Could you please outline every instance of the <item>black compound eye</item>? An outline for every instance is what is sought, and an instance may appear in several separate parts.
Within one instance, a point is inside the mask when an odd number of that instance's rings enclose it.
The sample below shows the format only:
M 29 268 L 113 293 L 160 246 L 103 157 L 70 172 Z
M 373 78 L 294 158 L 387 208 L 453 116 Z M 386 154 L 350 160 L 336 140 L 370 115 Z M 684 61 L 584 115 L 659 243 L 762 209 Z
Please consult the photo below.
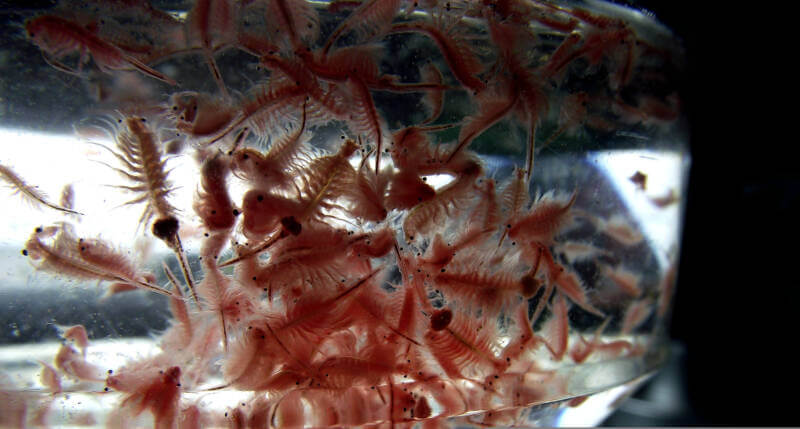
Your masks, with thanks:
M 179 228 L 179 224 L 178 220 L 173 217 L 156 220 L 152 227 L 152 231 L 155 236 L 163 240 L 166 240 L 171 238 L 177 234 Z

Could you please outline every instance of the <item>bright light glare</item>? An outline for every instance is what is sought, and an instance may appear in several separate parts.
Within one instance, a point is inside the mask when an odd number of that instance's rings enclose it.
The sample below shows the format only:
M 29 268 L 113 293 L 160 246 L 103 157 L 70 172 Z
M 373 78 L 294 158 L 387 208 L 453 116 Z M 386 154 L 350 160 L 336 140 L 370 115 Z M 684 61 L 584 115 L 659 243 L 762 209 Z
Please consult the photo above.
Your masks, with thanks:
M 683 172 L 688 159 L 675 152 L 636 151 L 626 150 L 596 153 L 590 156 L 605 173 L 627 207 L 636 224 L 656 252 L 660 265 L 665 268 L 669 263 L 669 254 L 677 249 L 680 232 L 680 225 L 683 208 L 680 202 L 685 191 Z M 641 190 L 630 178 L 638 172 L 646 175 L 646 190 Z M 654 202 L 669 195 L 674 192 L 677 202 L 661 207 Z
M 132 184 L 110 167 L 120 167 L 119 162 L 109 151 L 73 136 L 44 134 L 27 131 L 0 129 L 0 138 L 5 148 L 0 162 L 14 170 L 29 186 L 34 186 L 47 195 L 50 202 L 59 204 L 64 185 L 72 184 L 75 198 L 75 210 L 84 214 L 79 220 L 49 208 L 31 205 L 18 195 L 13 195 L 13 189 L 0 189 L 0 203 L 3 207 L 0 225 L 0 245 L 20 247 L 25 243 L 35 227 L 61 221 L 74 223 L 79 234 L 89 237 L 101 236 L 111 242 L 131 245 L 141 230 L 139 219 L 145 208 L 145 204 L 124 205 L 136 195 L 112 186 Z M 178 188 L 169 195 L 172 204 L 182 210 L 192 209 L 192 195 L 196 188 L 196 167 L 193 162 L 183 162 L 183 156 L 180 163 L 177 159 L 167 162 L 167 168 L 174 168 L 169 174 L 170 181 Z M 112 148 L 113 142 L 96 141 Z M 184 212 L 183 216 L 192 215 Z

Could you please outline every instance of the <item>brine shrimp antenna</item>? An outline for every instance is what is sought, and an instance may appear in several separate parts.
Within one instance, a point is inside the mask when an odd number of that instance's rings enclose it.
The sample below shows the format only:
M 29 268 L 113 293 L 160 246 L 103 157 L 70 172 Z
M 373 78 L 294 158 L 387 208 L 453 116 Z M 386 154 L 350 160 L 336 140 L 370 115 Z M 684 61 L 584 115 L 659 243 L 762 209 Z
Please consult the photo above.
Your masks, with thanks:
M 569 128 L 565 124 L 560 127 L 551 135 L 548 138 L 538 149 L 539 152 L 548 146 L 554 141 Z
M 365 165 L 368 158 L 375 152 L 375 148 L 371 148 L 367 153 L 363 155 L 362 159 L 359 164 L 358 170 L 356 171 L 361 171 L 361 170 L 364 166 Z M 361 145 L 361 138 L 359 135 L 358 139 L 358 143 L 360 147 Z
M 227 100 L 231 98 L 223 80 L 220 72 L 211 50 L 207 49 L 203 49 L 203 53 L 206 59 L 208 65 L 213 77 L 219 88 L 223 97 Z
M 266 250 L 276 242 L 285 236 L 283 233 L 283 228 L 279 227 L 265 242 L 253 249 L 234 258 L 228 260 L 220 264 L 218 264 L 218 268 L 223 268 L 234 264 L 254 256 Z
M 184 299 L 183 292 L 182 292 L 180 284 L 172 271 L 166 264 L 167 263 L 162 262 L 162 267 L 164 271 L 165 275 L 170 283 L 173 287 L 175 292 L 173 296 L 180 299 Z
M 167 263 L 162 263 L 165 273 L 169 280 L 172 284 L 177 294 L 176 298 L 180 300 L 185 300 L 182 293 L 178 282 L 176 278 L 172 272 L 166 264 Z M 227 353 L 228 351 L 228 342 L 227 329 L 225 323 L 224 315 L 221 308 L 219 312 L 222 327 L 224 351 Z M 188 314 L 184 314 L 186 318 L 184 323 L 188 325 L 189 321 Z M 199 303 L 195 297 L 195 301 L 199 308 Z
M 42 56 L 44 60 L 47 64 L 60 71 L 73 76 L 81 78 L 82 77 L 80 72 L 73 69 L 61 62 L 55 59 L 50 57 L 49 55 L 42 51 Z
M 343 298 L 352 292 L 359 288 L 373 277 L 378 273 L 384 269 L 382 268 L 377 268 L 354 284 L 354 285 L 349 288 L 332 299 L 331 302 L 335 302 L 342 298 Z
M 453 128 L 462 124 L 458 123 L 456 124 L 448 124 L 430 125 L 426 125 L 416 126 L 417 129 L 424 132 L 434 132 L 441 131 Z
M 233 144 L 231 148 L 227 153 L 229 155 L 233 155 L 242 143 L 248 136 L 250 131 L 249 127 L 245 127 L 239 131 L 236 136 Z
M 265 322 L 265 325 L 273 338 L 275 339 L 278 344 L 289 357 L 294 361 L 308 370 L 311 369 L 304 362 L 296 358 L 291 352 L 290 348 L 285 345 L 280 339 L 271 326 L 268 322 Z
M 138 285 L 157 293 L 168 296 L 172 296 L 172 294 L 164 289 L 146 282 L 141 281 L 137 280 L 129 280 L 119 276 L 115 276 L 115 279 L 122 282 L 128 282 L 128 283 L 132 282 Z
M 39 204 L 61 212 L 78 215 L 84 214 L 74 210 L 57 205 L 48 201 L 45 195 L 34 186 L 26 184 L 25 181 L 10 168 L 0 164 L 0 179 L 10 185 L 14 190 L 14 194 L 20 194 L 26 200 L 34 204 Z
M 526 167 L 525 173 L 526 175 L 526 181 L 530 181 L 532 174 L 533 170 L 534 158 L 534 150 L 536 131 L 536 125 L 532 123 L 530 127 L 529 137 L 529 141 L 527 146 Z M 547 144 L 545 142 L 545 147 Z
M 195 302 L 199 305 L 199 300 L 194 286 L 194 282 L 185 252 L 183 249 L 179 235 L 176 230 L 174 234 L 174 245 L 171 245 L 179 262 L 184 278 Z
M 225 389 L 231 386 L 230 384 L 225 384 L 218 386 L 209 388 L 202 390 L 205 392 L 217 391 L 220 390 Z

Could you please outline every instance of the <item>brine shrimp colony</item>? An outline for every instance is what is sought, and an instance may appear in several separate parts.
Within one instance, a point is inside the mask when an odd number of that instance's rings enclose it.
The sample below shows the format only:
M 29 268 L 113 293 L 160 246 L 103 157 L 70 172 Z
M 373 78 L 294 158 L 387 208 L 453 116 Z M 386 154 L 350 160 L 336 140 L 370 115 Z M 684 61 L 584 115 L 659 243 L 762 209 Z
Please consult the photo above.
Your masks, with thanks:
M 605 362 L 627 361 L 651 370 L 660 359 L 659 336 L 666 322 L 675 274 L 676 249 L 654 251 L 648 232 L 603 186 L 573 154 L 582 150 L 613 150 L 618 141 L 629 150 L 674 134 L 682 125 L 680 97 L 673 81 L 681 69 L 679 49 L 663 41 L 666 36 L 641 24 L 645 15 L 616 6 L 524 0 L 380 0 L 317 2 L 302 0 L 198 0 L 189 10 L 173 10 L 158 3 L 110 1 L 61 2 L 52 9 L 25 17 L 21 36 L 54 78 L 49 84 L 83 88 L 88 103 L 73 127 L 81 146 L 113 180 L 102 184 L 106 193 L 126 196 L 108 210 L 135 212 L 135 233 L 127 243 L 79 229 L 93 209 L 81 206 L 80 188 L 65 187 L 60 203 L 36 190 L 36 171 L 22 177 L 4 148 L 0 178 L 10 189 L 8 199 L 27 199 L 27 209 L 52 215 L 50 224 L 32 224 L 21 254 L 37 271 L 33 283 L 51 278 L 98 282 L 102 298 L 150 294 L 170 310 L 168 327 L 151 335 L 156 344 L 111 367 L 91 351 L 98 339 L 80 325 L 60 328 L 62 343 L 52 360 L 37 362 L 42 372 L 36 384 L 46 397 L 16 392 L 0 378 L 1 425 L 71 424 L 53 404 L 77 389 L 89 389 L 108 410 L 78 416 L 109 427 L 154 427 L 491 426 L 529 425 L 532 408 L 580 407 L 588 395 L 609 387 L 584 371 L 601 371 Z M 619 174 L 618 186 L 653 213 L 677 210 L 682 188 L 658 189 L 659 172 L 644 161 Z M 134 256 L 134 243 L 149 242 L 150 258 Z M 190 177 L 175 174 L 177 164 L 191 170 Z

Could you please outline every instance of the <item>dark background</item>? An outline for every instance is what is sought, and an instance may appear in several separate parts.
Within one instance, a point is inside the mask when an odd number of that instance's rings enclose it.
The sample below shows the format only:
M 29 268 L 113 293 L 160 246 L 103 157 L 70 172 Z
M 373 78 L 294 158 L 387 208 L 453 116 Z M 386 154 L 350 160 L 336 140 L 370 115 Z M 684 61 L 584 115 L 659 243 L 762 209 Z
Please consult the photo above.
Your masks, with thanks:
M 640 425 L 686 425 L 767 426 L 800 424 L 796 391 L 798 362 L 796 322 L 800 310 L 796 269 L 800 194 L 800 170 L 796 153 L 797 135 L 787 123 L 797 122 L 796 69 L 797 46 L 792 13 L 778 4 L 725 2 L 675 2 L 639 1 L 632 4 L 650 10 L 684 40 L 688 56 L 688 72 L 682 97 L 691 121 L 691 150 L 692 162 L 682 250 L 672 328 L 673 340 L 686 352 L 674 358 L 669 382 L 679 386 L 678 394 L 685 396 L 687 408 L 666 418 L 643 421 L 622 411 L 608 419 L 607 424 Z M 657 379 L 636 396 L 650 398 L 655 384 L 666 381 Z

